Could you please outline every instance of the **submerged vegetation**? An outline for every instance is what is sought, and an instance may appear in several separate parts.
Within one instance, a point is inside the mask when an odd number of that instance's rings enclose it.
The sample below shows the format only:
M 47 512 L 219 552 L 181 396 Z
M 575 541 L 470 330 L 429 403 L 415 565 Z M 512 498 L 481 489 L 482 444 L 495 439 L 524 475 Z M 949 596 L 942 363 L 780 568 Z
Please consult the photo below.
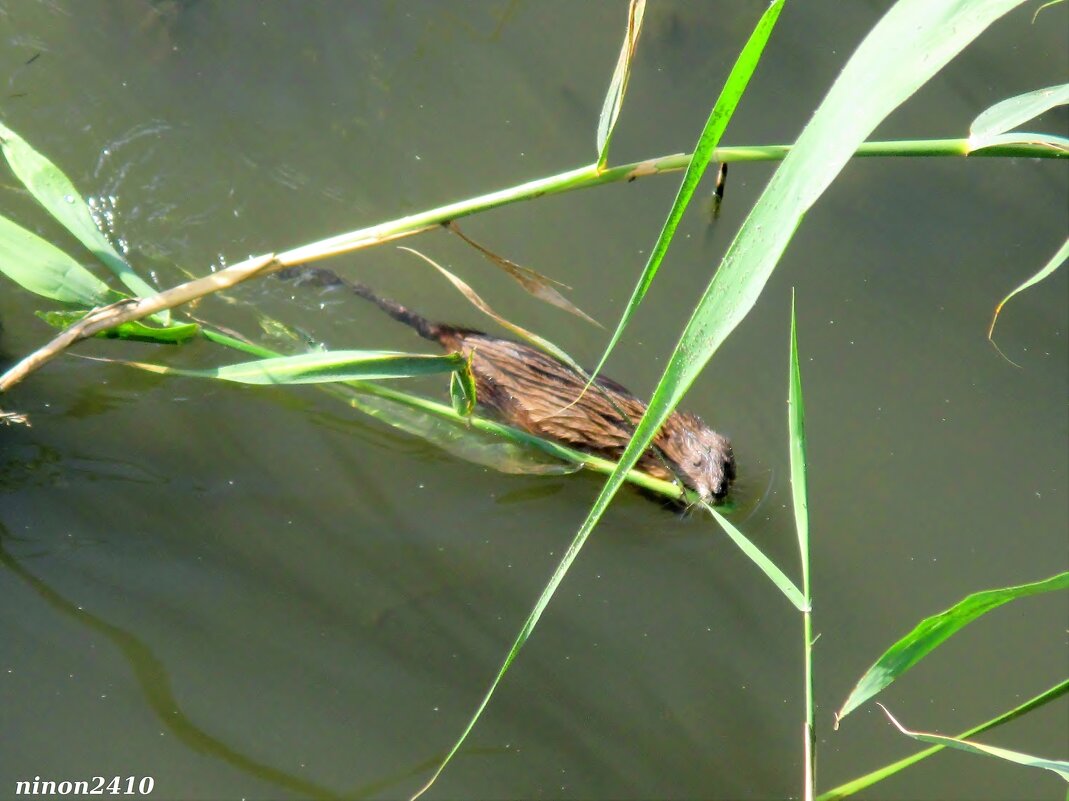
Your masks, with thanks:
M 626 480 L 671 500 L 702 506 L 802 616 L 802 654 L 799 689 L 804 699 L 802 796 L 808 800 L 845 798 L 947 747 L 1053 771 L 1069 781 L 1069 764 L 965 740 L 1054 700 L 1069 690 L 1069 681 L 1061 681 L 1020 706 L 954 737 L 912 732 L 886 713 L 903 734 L 935 746 L 818 795 L 812 655 L 814 603 L 810 574 L 805 420 L 797 329 L 792 301 L 787 390 L 792 498 L 799 548 L 798 570 L 777 567 L 733 522 L 680 486 L 633 470 L 634 466 L 719 347 L 749 313 L 805 215 L 850 159 L 859 156 L 1028 157 L 1069 158 L 1069 139 L 1015 130 L 1049 109 L 1069 102 L 1069 85 L 1046 88 L 1007 100 L 979 114 L 968 137 L 902 142 L 865 142 L 873 129 L 990 25 L 1024 0 L 900 0 L 860 44 L 797 141 L 791 146 L 719 148 L 720 139 L 771 41 L 785 0 L 772 1 L 743 46 L 691 154 L 611 166 L 610 148 L 642 26 L 645 2 L 632 0 L 624 40 L 596 132 L 596 160 L 589 165 L 285 251 L 258 256 L 157 294 L 94 224 L 91 210 L 63 171 L 2 123 L 0 143 L 12 171 L 31 194 L 126 288 L 120 290 L 44 239 L 0 215 L 0 272 L 35 295 L 63 305 L 40 312 L 41 320 L 64 331 L 0 375 L 0 393 L 6 393 L 82 339 L 95 336 L 179 346 L 198 340 L 253 358 L 208 369 L 190 370 L 116 358 L 112 360 L 154 373 L 254 384 L 316 384 L 351 407 L 466 458 L 506 471 L 556 474 L 586 468 L 609 476 L 600 494 L 527 617 L 475 712 L 417 796 L 426 791 L 462 746 L 616 492 Z M 440 356 L 367 350 L 279 353 L 207 322 L 182 318 L 182 306 L 193 300 L 290 267 L 408 237 L 500 205 L 613 182 L 684 170 L 680 187 L 634 290 L 586 386 L 588 391 L 649 289 L 710 161 L 783 160 L 700 297 L 627 448 L 616 465 L 479 416 L 470 360 L 457 353 Z M 858 681 L 835 716 L 835 726 L 964 627 L 999 606 L 1031 594 L 1069 590 L 1069 571 L 1032 583 L 977 592 L 924 621 L 891 645 Z M 474 305 L 528 341 L 574 367 L 575 361 L 551 342 L 496 315 L 469 286 L 427 258 Z M 382 385 L 379 380 L 448 373 L 450 405 Z M 584 316 L 540 275 L 495 257 L 531 294 Z M 1056 271 L 1069 255 L 1069 239 L 1037 274 L 998 304 Z M 15 407 L 17 396 L 5 395 L 4 422 L 25 422 Z

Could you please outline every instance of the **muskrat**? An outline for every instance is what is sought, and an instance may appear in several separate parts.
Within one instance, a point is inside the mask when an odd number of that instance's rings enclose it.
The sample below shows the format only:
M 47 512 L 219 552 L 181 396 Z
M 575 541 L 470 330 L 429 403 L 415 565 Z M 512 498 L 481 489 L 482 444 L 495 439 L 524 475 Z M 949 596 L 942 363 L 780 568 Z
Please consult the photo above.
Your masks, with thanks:
M 448 351 L 471 355 L 478 404 L 498 420 L 536 435 L 597 456 L 618 461 L 630 439 L 635 425 L 648 407 L 620 384 L 602 375 L 580 398 L 587 379 L 561 361 L 531 346 L 464 327 L 433 322 L 392 300 L 378 295 L 366 285 L 342 278 L 326 268 L 304 266 L 279 271 L 280 278 L 294 277 L 323 286 L 343 285 L 370 301 L 394 319 L 413 328 L 421 337 L 436 342 Z M 735 463 L 731 443 L 692 413 L 676 411 L 669 416 L 652 441 L 655 448 L 644 453 L 635 466 L 641 471 L 670 482 L 678 478 L 705 502 L 722 503 L 735 477 Z

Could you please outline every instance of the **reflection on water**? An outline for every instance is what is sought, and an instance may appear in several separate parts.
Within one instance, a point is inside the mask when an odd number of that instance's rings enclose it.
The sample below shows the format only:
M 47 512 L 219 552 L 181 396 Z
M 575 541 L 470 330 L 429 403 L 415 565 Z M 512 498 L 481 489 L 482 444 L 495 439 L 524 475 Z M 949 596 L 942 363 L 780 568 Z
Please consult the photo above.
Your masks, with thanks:
M 64 489 L 77 482 L 93 483 L 112 482 L 139 484 L 166 484 L 169 478 L 135 462 L 118 459 L 93 458 L 65 455 L 55 448 L 39 444 L 28 444 L 24 446 L 4 447 L 0 454 L 0 492 L 14 492 L 21 489 L 33 488 L 38 489 L 45 488 Z
M 53 610 L 92 632 L 102 635 L 120 652 L 136 678 L 146 703 L 152 710 L 159 723 L 194 752 L 208 755 L 280 789 L 317 799 L 350 798 L 365 798 L 376 792 L 391 789 L 401 782 L 418 775 L 434 764 L 433 759 L 415 766 L 405 775 L 378 780 L 363 787 L 338 793 L 270 765 L 256 761 L 200 728 L 182 710 L 172 691 L 172 683 L 165 666 L 142 641 L 130 633 L 73 604 L 23 567 L 7 549 L 6 542 L 14 540 L 0 524 L 0 564 L 31 588 L 38 598 Z
M 146 701 L 156 715 L 159 722 L 195 751 L 206 752 L 252 774 L 263 778 L 281 787 L 317 798 L 335 797 L 326 790 L 249 759 L 201 730 L 182 713 L 172 693 L 170 679 L 164 666 L 142 642 L 128 632 L 105 621 L 68 601 L 22 567 L 8 551 L 4 544 L 8 537 L 7 531 L 0 528 L 0 563 L 16 577 L 24 582 L 53 610 L 72 619 L 78 624 L 102 635 L 121 651 L 141 687 Z

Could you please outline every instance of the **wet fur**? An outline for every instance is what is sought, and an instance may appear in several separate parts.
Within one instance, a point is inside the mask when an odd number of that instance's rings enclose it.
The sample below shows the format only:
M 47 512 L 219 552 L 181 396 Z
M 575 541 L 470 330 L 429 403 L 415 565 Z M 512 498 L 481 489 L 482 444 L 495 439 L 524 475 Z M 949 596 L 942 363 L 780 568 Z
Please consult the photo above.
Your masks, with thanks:
M 633 433 L 633 425 L 645 414 L 646 406 L 621 385 L 607 378 L 599 377 L 596 382 L 602 391 L 590 389 L 580 397 L 586 382 L 579 374 L 554 358 L 530 346 L 472 330 L 442 325 L 437 327 L 435 339 L 449 351 L 459 351 L 467 355 L 474 352 L 473 363 L 478 402 L 501 420 L 529 432 L 614 461 L 621 456 Z M 653 441 L 679 473 L 678 459 L 673 458 L 667 434 L 670 428 L 700 425 L 700 421 L 687 413 L 674 413 Z M 647 451 L 635 465 L 638 469 L 660 479 L 671 481 L 675 478 L 655 452 Z
M 501 421 L 534 434 L 607 459 L 618 460 L 629 441 L 635 425 L 646 411 L 646 405 L 620 384 L 602 376 L 596 380 L 597 386 L 580 395 L 587 381 L 564 363 L 530 346 L 475 330 L 432 322 L 390 299 L 381 297 L 365 285 L 344 279 L 323 268 L 303 267 L 282 271 L 282 277 L 297 277 L 300 282 L 324 286 L 343 285 L 446 350 L 472 354 L 478 404 Z M 653 440 L 653 447 L 641 456 L 635 467 L 656 478 L 673 482 L 678 476 L 690 489 L 699 489 L 702 459 L 717 459 L 720 479 L 712 497 L 721 501 L 735 476 L 734 461 L 729 441 L 709 429 L 697 415 L 676 411 L 669 416 Z

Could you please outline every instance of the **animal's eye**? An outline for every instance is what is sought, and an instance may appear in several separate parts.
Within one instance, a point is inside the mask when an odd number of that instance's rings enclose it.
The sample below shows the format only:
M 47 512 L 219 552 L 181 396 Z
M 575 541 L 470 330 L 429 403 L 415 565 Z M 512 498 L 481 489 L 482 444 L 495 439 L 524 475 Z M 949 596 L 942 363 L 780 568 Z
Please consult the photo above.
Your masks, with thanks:
M 693 465 L 695 467 L 699 467 L 701 466 L 703 462 L 703 458 L 699 456 L 699 457 L 695 458 Z

